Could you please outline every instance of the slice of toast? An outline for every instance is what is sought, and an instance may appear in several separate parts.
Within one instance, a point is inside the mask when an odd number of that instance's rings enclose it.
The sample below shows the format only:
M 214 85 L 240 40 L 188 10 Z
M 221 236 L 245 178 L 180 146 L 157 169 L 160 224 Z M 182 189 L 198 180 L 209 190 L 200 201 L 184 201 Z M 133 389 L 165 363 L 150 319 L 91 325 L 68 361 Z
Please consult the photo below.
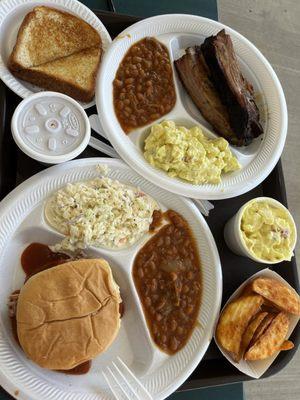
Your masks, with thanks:
M 68 95 L 79 101 L 86 102 L 91 101 L 94 95 L 96 76 L 101 57 L 101 49 L 98 47 L 93 47 L 73 54 L 69 56 L 52 61 L 36 67 L 28 68 L 19 71 L 15 71 L 14 75 L 21 79 L 48 90 L 60 92 Z
M 36 6 L 31 13 L 27 14 L 22 23 L 17 36 L 17 40 L 8 62 L 8 67 L 12 72 L 21 70 L 25 68 L 35 67 L 40 65 L 72 54 L 91 47 L 101 47 L 101 39 L 97 31 L 87 23 L 81 19 L 68 13 L 52 8 L 44 6 Z

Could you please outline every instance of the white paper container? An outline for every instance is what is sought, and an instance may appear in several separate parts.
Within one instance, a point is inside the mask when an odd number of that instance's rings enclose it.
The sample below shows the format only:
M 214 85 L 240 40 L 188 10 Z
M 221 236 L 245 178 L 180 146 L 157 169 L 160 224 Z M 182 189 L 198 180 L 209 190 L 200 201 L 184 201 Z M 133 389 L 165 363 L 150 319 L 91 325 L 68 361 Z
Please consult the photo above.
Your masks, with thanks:
M 219 313 L 222 294 L 222 273 L 217 247 L 206 221 L 192 201 L 175 195 L 148 182 L 120 160 L 105 158 L 89 158 L 76 160 L 54 166 L 30 178 L 15 189 L 0 203 L 0 383 L 12 396 L 17 389 L 20 400 L 116 400 L 103 377 L 102 371 L 119 356 L 140 380 L 155 400 L 165 399 L 183 383 L 196 367 L 204 355 L 213 336 L 214 328 Z M 117 338 L 107 351 L 94 359 L 89 373 L 81 376 L 68 375 L 40 368 L 28 359 L 13 338 L 6 304 L 9 295 L 24 284 L 24 275 L 20 263 L 20 255 L 26 246 L 35 241 L 51 245 L 61 240 L 63 236 L 49 227 L 44 218 L 44 205 L 47 198 L 54 192 L 68 183 L 90 179 L 100 175 L 96 168 L 98 164 L 108 166 L 110 170 L 108 176 L 126 184 L 138 187 L 157 201 L 162 210 L 172 209 L 180 213 L 188 222 L 196 240 L 202 269 L 202 297 L 197 324 L 186 346 L 172 357 L 162 352 L 154 345 L 150 336 L 135 286 L 131 274 L 133 262 L 138 251 L 152 235 L 147 233 L 136 243 L 127 249 L 112 250 L 92 247 L 86 253 L 93 257 L 103 257 L 109 261 L 116 281 L 120 287 L 121 295 L 125 305 L 125 311 Z
M 233 361 L 228 352 L 221 347 L 218 342 L 215 334 L 214 337 L 215 341 L 219 349 L 226 359 L 240 371 L 249 376 L 253 378 L 260 378 L 268 369 L 276 358 L 280 352 L 278 352 L 274 355 L 264 360 L 252 361 L 248 361 L 242 360 L 237 363 Z M 276 279 L 280 281 L 290 288 L 294 290 L 292 286 L 278 274 L 267 268 L 253 275 L 242 284 L 230 297 L 224 306 L 220 314 L 221 315 L 227 304 L 228 304 L 240 295 L 246 285 L 255 278 L 260 277 L 266 277 Z M 289 315 L 290 324 L 286 340 L 288 339 L 292 333 L 300 319 L 299 317 L 291 314 L 287 314 Z
M 20 149 L 31 158 L 46 164 L 56 164 L 71 160 L 81 154 L 88 144 L 91 136 L 91 129 L 89 120 L 82 106 L 76 101 L 70 97 L 60 93 L 54 92 L 39 92 L 24 99 L 16 108 L 12 118 L 11 127 L 14 140 Z
M 267 264 L 276 264 L 281 262 L 285 260 L 271 261 L 265 260 L 254 256 L 249 250 L 244 241 L 242 236 L 240 227 L 241 225 L 241 221 L 244 211 L 248 206 L 254 202 L 267 202 L 274 205 L 276 207 L 281 208 L 285 210 L 289 216 L 294 226 L 295 234 L 295 239 L 291 249 L 293 251 L 296 245 L 297 239 L 297 230 L 295 222 L 291 214 L 287 208 L 282 204 L 278 201 L 272 198 L 268 197 L 257 197 L 245 203 L 238 211 L 226 224 L 224 228 L 224 238 L 227 245 L 233 252 L 237 254 L 242 256 L 247 257 L 257 262 Z
M 287 108 L 282 88 L 278 79 L 270 64 L 256 47 L 242 35 L 227 26 L 212 20 L 197 16 L 181 14 L 168 14 L 145 19 L 125 29 L 114 41 L 104 56 L 96 88 L 96 100 L 98 113 L 105 131 L 110 141 L 123 160 L 144 177 L 155 184 L 174 193 L 193 198 L 212 200 L 224 199 L 237 196 L 250 190 L 262 182 L 269 174 L 276 164 L 283 150 L 287 131 Z M 164 172 L 150 165 L 145 159 L 142 152 L 143 142 L 152 124 L 136 130 L 127 135 L 123 132 L 115 113 L 113 103 L 113 90 L 112 83 L 119 65 L 128 49 L 137 41 L 147 36 L 154 36 L 168 48 L 170 56 L 171 63 L 180 57 L 188 46 L 200 45 L 206 37 L 217 34 L 223 27 L 230 35 L 237 55 L 242 73 L 254 88 L 264 130 L 264 134 L 253 141 L 251 145 L 239 148 L 231 146 L 232 151 L 242 165 L 242 169 L 233 173 L 223 174 L 221 184 L 212 184 L 194 185 L 182 180 L 170 177 Z M 176 95 L 177 99 L 174 109 L 154 123 L 169 119 L 179 124 L 190 127 L 201 124 L 205 135 L 212 138 L 218 137 L 201 115 L 183 88 L 173 67 Z
M 105 52 L 111 42 L 111 38 L 105 27 L 96 15 L 90 9 L 80 2 L 76 0 L 24 0 L 0 0 L 0 77 L 6 85 L 20 97 L 25 98 L 34 93 L 44 90 L 28 82 L 22 80 L 13 76 L 7 67 L 7 61 L 16 42 L 17 34 L 20 26 L 26 14 L 30 12 L 34 7 L 42 5 L 55 8 L 72 14 L 81 18 L 95 28 L 101 37 L 103 50 Z M 96 103 L 94 98 L 90 103 L 81 103 L 84 109 L 92 107 Z

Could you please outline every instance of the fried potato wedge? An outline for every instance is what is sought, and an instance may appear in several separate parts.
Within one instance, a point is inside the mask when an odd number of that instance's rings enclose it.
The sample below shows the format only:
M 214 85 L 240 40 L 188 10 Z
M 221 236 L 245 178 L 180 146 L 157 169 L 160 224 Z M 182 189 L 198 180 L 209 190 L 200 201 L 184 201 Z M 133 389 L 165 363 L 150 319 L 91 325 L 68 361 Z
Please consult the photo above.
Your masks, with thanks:
M 293 342 L 289 341 L 290 340 L 285 340 L 281 346 L 280 345 L 280 350 L 282 351 L 286 351 L 290 350 L 294 348 L 294 346 Z
M 282 345 L 285 341 L 289 326 L 289 319 L 287 314 L 281 311 L 272 321 L 271 323 L 262 335 L 258 339 L 246 352 L 244 356 L 244 360 L 252 361 L 265 359 L 271 356 L 278 351 L 279 351 Z
M 275 318 L 276 314 L 268 313 L 267 314 L 260 324 L 257 328 L 255 332 L 249 345 L 252 346 L 266 330 L 269 326 L 274 318 Z
M 274 304 L 269 301 L 265 299 L 264 300 L 262 307 L 262 311 L 265 311 L 270 313 L 277 314 L 280 310 L 281 312 L 281 310 L 277 308 Z
M 239 296 L 246 296 L 255 294 L 255 293 L 252 288 L 252 283 L 248 283 L 243 289 L 241 295 Z
M 279 281 L 275 279 L 267 278 L 257 278 L 252 282 L 251 286 L 253 291 L 258 294 L 262 296 L 281 310 L 296 315 L 300 315 L 300 300 L 299 296 L 296 292 L 285 285 Z
M 251 341 L 257 329 L 268 314 L 267 312 L 259 312 L 254 316 L 249 324 L 246 329 L 242 337 L 242 339 L 239 353 L 237 362 L 238 361 L 239 361 L 250 344 Z
M 238 359 L 241 343 L 242 336 L 248 325 L 251 319 L 259 310 L 263 302 L 262 296 L 258 295 L 252 295 L 248 296 L 243 296 L 228 304 L 221 315 L 216 330 L 216 337 L 220 345 L 229 352 L 234 360 Z

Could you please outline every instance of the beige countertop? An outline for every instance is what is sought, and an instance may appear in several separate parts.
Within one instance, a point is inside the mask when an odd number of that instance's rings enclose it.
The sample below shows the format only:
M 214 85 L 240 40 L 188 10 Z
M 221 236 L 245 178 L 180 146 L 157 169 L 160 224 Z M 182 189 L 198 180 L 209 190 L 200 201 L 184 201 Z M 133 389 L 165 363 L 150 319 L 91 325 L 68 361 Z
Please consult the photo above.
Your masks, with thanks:
M 286 183 L 289 208 L 294 217 L 299 231 L 300 223 L 300 112 L 300 0 L 218 0 L 219 20 L 240 32 L 256 45 L 271 63 L 281 82 L 286 98 L 288 109 L 288 136 L 282 158 L 285 179 Z M 246 383 L 244 387 L 246 400 L 300 400 L 300 351 L 299 349 L 292 361 L 279 373 L 273 377 L 255 382 Z M 296 249 L 296 254 L 298 261 L 298 270 L 300 274 L 300 247 L 299 240 Z

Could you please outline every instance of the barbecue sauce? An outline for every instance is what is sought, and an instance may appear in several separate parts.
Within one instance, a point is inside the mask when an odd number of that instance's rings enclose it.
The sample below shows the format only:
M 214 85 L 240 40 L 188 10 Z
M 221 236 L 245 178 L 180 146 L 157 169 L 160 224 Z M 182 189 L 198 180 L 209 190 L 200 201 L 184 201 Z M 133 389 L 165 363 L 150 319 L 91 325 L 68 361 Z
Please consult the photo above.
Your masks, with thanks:
M 64 263 L 72 259 L 71 257 L 63 253 L 56 253 L 52 251 L 48 246 L 40 243 L 32 243 L 24 250 L 21 256 L 21 264 L 24 271 L 26 275 L 26 280 L 37 273 L 50 268 Z
M 89 360 L 85 362 L 84 362 L 69 370 L 56 370 L 56 372 L 59 372 L 71 375 L 82 375 L 88 373 L 91 367 L 93 361 Z
M 161 226 L 163 221 L 164 215 L 164 213 L 160 210 L 154 210 L 152 217 L 152 221 L 149 227 L 149 232 L 153 232 L 154 231 Z

